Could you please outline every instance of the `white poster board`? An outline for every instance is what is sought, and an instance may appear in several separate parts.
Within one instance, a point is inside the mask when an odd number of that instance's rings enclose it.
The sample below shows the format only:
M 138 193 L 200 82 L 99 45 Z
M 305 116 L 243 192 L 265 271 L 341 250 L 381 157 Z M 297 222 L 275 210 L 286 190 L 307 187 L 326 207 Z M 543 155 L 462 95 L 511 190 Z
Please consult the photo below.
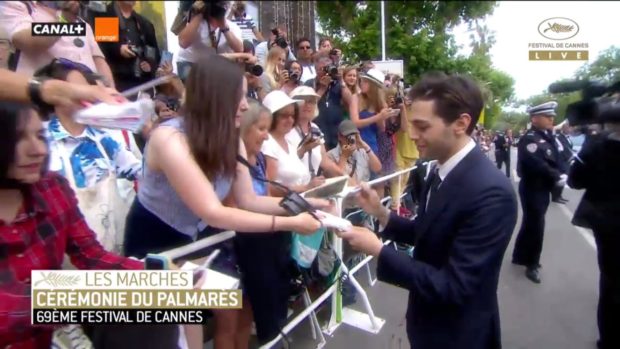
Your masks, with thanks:
M 372 61 L 376 68 L 385 74 L 398 74 L 401 78 L 404 77 L 404 64 L 402 60 L 393 60 L 389 61 Z

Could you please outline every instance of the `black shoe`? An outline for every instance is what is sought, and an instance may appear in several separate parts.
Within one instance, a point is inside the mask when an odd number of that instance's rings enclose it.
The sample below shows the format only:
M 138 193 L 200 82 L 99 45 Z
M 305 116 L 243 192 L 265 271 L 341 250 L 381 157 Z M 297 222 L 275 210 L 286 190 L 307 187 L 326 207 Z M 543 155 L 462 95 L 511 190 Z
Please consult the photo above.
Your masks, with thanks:
M 539 284 L 541 283 L 541 279 L 540 279 L 538 267 L 528 267 L 525 272 L 525 276 L 531 281 L 537 284 Z

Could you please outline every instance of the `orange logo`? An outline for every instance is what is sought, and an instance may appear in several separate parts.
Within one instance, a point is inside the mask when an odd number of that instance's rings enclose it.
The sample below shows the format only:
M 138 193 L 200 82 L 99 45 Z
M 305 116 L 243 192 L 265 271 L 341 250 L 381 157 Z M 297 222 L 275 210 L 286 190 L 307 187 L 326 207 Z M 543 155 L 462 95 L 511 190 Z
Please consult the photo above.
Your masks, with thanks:
M 118 17 L 96 17 L 94 22 L 95 26 L 94 30 L 95 38 L 97 42 L 119 42 L 119 21 Z

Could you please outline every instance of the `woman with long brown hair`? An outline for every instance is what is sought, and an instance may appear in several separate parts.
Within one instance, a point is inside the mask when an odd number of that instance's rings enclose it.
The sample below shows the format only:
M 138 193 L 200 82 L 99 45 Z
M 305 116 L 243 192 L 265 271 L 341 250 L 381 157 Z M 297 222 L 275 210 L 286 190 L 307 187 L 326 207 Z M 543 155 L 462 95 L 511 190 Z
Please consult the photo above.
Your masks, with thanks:
M 252 183 L 248 168 L 237 162 L 237 156 L 246 157 L 246 150 L 239 136 L 240 117 L 247 108 L 246 94 L 247 88 L 242 70 L 235 64 L 218 55 L 196 63 L 192 68 L 186 84 L 186 95 L 183 116 L 166 121 L 153 130 L 145 149 L 144 172 L 137 197 L 127 218 L 125 242 L 125 254 L 141 258 L 147 254 L 173 248 L 194 241 L 206 227 L 254 232 L 300 231 L 310 234 L 320 228 L 320 223 L 307 213 L 292 217 L 279 217 L 286 213 L 279 205 L 280 199 L 256 195 L 252 187 Z M 247 348 L 248 343 L 237 337 L 239 310 L 214 310 L 216 321 L 215 348 Z M 230 195 L 238 208 L 226 207 L 221 202 Z M 228 259 L 225 265 L 219 265 L 223 272 L 228 273 L 235 268 Z M 198 347 L 203 345 L 196 340 L 189 344 Z

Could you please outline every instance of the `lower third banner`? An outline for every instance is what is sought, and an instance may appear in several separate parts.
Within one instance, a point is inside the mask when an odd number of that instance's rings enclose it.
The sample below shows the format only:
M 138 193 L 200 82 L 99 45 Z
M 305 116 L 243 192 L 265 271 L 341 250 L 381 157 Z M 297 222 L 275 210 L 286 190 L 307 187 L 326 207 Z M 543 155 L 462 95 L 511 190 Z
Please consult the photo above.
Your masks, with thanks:
M 101 309 L 33 309 L 32 320 L 32 324 L 205 324 L 210 310 L 202 309 Z

